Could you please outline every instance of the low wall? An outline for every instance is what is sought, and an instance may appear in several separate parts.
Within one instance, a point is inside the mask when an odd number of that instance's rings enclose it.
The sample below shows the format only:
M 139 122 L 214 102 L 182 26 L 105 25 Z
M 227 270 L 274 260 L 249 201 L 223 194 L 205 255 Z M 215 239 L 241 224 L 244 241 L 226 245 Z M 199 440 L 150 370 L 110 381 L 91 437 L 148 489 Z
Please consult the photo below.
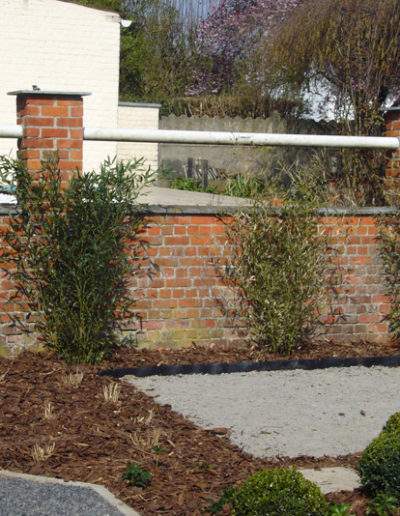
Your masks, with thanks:
M 221 218 L 227 207 L 197 206 L 150 206 L 146 236 L 151 246 L 148 251 L 149 256 L 160 268 L 153 278 L 141 277 L 134 278 L 133 288 L 137 299 L 137 310 L 142 318 L 139 340 L 143 346 L 186 346 L 192 344 L 236 344 L 248 335 L 246 328 L 238 328 L 223 314 L 224 299 L 233 295 L 222 279 L 223 262 L 226 251 L 225 224 L 228 220 Z M 383 268 L 379 256 L 376 241 L 378 230 L 376 216 L 386 211 L 385 209 L 366 209 L 326 212 L 322 221 L 324 229 L 330 236 L 330 242 L 338 251 L 332 266 L 341 268 L 341 278 L 335 293 L 327 299 L 327 307 L 321 324 L 318 328 L 317 335 L 339 343 L 367 340 L 375 343 L 389 341 L 388 324 L 383 318 L 391 305 L 384 282 Z M 15 289 L 6 272 L 2 270 L 0 286 L 0 354 L 11 354 L 23 348 L 36 345 L 36 336 L 31 333 L 23 334 L 18 326 L 12 324 L 12 316 L 20 314 L 18 306 L 12 299 Z M 0 205 L 0 228 L 4 229 L 15 206 Z M 125 321 L 124 332 L 126 336 L 138 330 L 138 321 Z

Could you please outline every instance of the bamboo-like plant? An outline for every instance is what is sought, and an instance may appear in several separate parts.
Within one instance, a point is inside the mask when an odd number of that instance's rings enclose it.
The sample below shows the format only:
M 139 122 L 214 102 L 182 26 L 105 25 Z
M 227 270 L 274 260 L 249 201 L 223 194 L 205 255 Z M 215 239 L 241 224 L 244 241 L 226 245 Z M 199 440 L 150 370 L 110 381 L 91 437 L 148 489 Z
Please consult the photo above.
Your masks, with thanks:
M 3 250 L 3 259 L 13 263 L 11 275 L 18 288 L 18 294 L 37 316 L 36 328 L 46 346 L 71 363 L 94 363 L 100 361 L 117 343 L 116 332 L 123 317 L 133 317 L 134 293 L 129 289 L 128 272 L 131 278 L 138 267 L 138 260 L 142 256 L 143 242 L 139 239 L 143 220 L 136 200 L 140 191 L 150 180 L 150 172 L 136 173 L 143 163 L 139 160 L 126 164 L 109 159 L 100 166 L 100 173 L 76 171 L 66 186 L 63 182 L 63 173 L 59 170 L 57 157 L 53 156 L 43 163 L 40 171 L 34 175 L 28 171 L 23 163 L 4 157 L 0 158 L 0 173 L 3 183 L 15 190 L 19 209 L 4 236 L 9 248 Z
M 255 198 L 249 208 L 233 214 L 233 223 L 227 225 L 228 254 L 225 278 L 228 284 L 234 287 L 238 295 L 232 308 L 234 316 L 245 320 L 254 343 L 271 351 L 288 355 L 310 335 L 320 317 L 320 310 L 328 285 L 328 240 L 318 231 L 319 219 L 316 211 L 320 204 L 311 176 L 299 178 L 291 187 L 281 190 L 279 194 L 279 207 L 274 208 L 265 196 Z

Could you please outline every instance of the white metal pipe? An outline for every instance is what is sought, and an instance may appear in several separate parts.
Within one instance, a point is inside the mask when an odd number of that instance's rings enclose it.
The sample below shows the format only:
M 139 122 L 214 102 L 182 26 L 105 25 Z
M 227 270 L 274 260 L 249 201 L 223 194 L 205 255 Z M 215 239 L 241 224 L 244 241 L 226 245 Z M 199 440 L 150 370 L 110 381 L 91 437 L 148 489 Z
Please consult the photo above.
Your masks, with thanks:
M 205 131 L 157 130 L 139 129 L 84 128 L 84 140 L 143 142 L 221 145 L 247 145 L 270 146 L 305 146 L 388 149 L 397 150 L 400 146 L 400 139 L 393 137 L 377 137 L 355 136 L 288 134 L 264 133 L 217 132 Z
M 0 125 L 0 138 L 21 138 L 23 135 L 23 130 L 21 125 Z

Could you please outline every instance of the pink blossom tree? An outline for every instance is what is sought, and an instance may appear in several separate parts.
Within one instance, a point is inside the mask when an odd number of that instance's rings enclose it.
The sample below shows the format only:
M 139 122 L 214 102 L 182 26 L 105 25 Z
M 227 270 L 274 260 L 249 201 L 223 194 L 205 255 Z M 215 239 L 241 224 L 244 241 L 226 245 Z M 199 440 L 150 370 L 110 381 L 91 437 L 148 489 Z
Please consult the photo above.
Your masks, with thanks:
M 213 6 L 208 17 L 199 24 L 197 35 L 197 51 L 200 57 L 198 66 L 195 71 L 193 84 L 188 94 L 216 94 L 230 91 L 241 71 L 246 73 L 246 62 L 251 61 L 255 49 L 263 38 L 271 34 L 293 9 L 300 4 L 302 0 L 222 0 L 219 4 Z

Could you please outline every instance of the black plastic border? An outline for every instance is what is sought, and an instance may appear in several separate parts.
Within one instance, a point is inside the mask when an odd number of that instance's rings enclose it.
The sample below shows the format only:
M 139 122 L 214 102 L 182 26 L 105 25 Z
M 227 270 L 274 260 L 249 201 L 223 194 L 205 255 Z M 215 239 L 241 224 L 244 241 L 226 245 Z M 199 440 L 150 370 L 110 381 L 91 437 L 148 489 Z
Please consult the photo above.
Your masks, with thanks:
M 306 370 L 324 369 L 334 367 L 341 367 L 362 366 L 367 367 L 378 366 L 395 367 L 400 365 L 400 355 L 394 356 L 367 357 L 353 358 L 340 358 L 336 357 L 317 359 L 300 359 L 278 360 L 266 362 L 221 363 L 217 364 L 194 364 L 151 366 L 103 370 L 98 371 L 100 376 L 111 376 L 115 378 L 120 378 L 126 375 L 132 375 L 138 377 L 144 377 L 157 375 L 162 376 L 184 375 L 191 374 L 209 374 L 238 373 L 256 371 L 277 371 L 301 369 Z

